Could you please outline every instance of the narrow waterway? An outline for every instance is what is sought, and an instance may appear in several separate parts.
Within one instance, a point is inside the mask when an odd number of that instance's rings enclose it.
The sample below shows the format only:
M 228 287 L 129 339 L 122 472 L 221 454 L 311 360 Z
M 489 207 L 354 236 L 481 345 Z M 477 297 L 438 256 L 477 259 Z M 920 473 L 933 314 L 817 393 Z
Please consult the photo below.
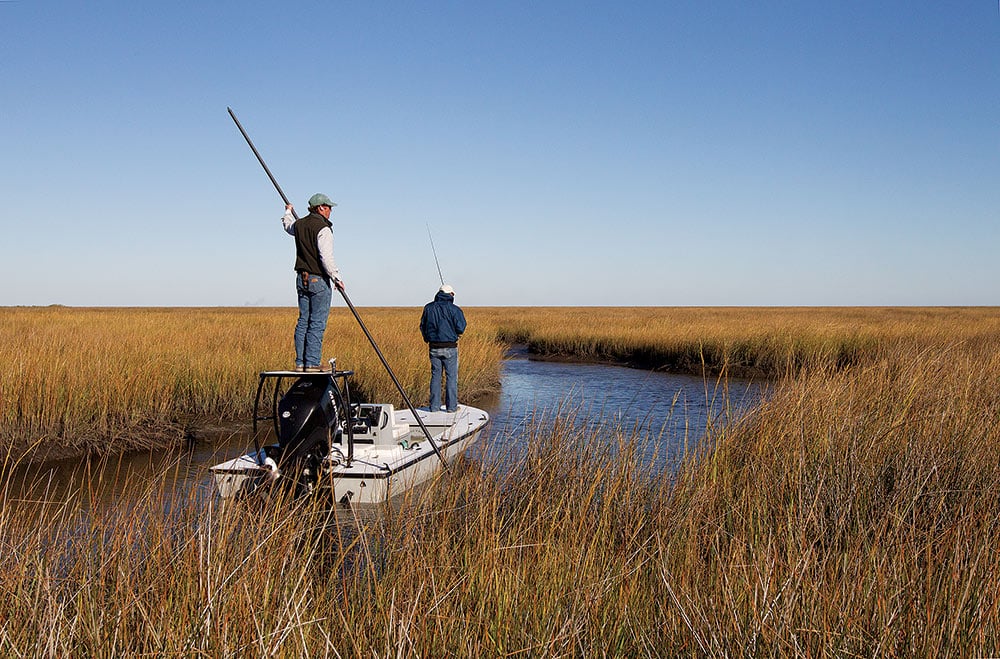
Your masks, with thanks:
M 741 416 L 761 399 L 763 388 L 760 383 L 730 379 L 726 381 L 597 364 L 532 361 L 524 350 L 512 350 L 502 366 L 501 393 L 477 404 L 492 415 L 487 437 L 469 450 L 472 456 L 485 460 L 512 460 L 523 454 L 528 430 L 556 419 L 571 420 L 593 432 L 596 441 L 616 428 L 643 436 L 645 449 L 653 459 L 671 461 L 703 438 L 710 424 L 723 424 Z M 89 463 L 90 476 L 77 460 L 20 470 L 12 487 L 24 496 L 37 501 L 86 485 L 97 470 L 103 485 L 102 500 L 133 492 L 135 484 L 157 480 L 153 477 L 166 471 L 183 486 L 211 491 L 209 466 L 244 452 L 253 444 L 248 422 L 230 426 L 203 428 L 188 450 L 136 454 Z
M 749 380 L 681 375 L 602 364 L 531 360 L 525 350 L 514 349 L 503 364 L 501 393 L 483 405 L 491 414 L 490 440 L 469 450 L 485 459 L 507 459 L 522 452 L 529 427 L 546 424 L 554 418 L 571 419 L 591 432 L 596 442 L 620 429 L 624 434 L 642 436 L 646 454 L 667 463 L 701 441 L 710 427 L 724 425 L 739 418 L 760 401 L 765 389 L 762 383 Z

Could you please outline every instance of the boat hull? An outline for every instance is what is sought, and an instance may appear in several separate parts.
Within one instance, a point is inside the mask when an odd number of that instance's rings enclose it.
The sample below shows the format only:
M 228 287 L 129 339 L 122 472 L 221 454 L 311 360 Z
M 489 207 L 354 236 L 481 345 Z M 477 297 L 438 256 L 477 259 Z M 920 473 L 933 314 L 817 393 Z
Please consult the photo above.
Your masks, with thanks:
M 341 504 L 362 505 L 380 504 L 428 481 L 439 471 L 442 462 L 449 463 L 477 441 L 490 420 L 486 411 L 462 405 L 456 413 L 418 411 L 424 427 L 428 429 L 437 448 L 437 452 L 419 429 L 420 425 L 409 410 L 394 411 L 394 424 L 397 428 L 408 426 L 409 431 L 402 440 L 389 443 L 355 444 L 353 458 L 347 461 L 345 447 L 334 446 L 317 480 L 316 489 L 329 495 L 333 501 Z M 275 472 L 260 466 L 254 453 L 249 453 L 211 467 L 215 488 L 222 498 L 234 498 L 256 491 L 275 479 Z

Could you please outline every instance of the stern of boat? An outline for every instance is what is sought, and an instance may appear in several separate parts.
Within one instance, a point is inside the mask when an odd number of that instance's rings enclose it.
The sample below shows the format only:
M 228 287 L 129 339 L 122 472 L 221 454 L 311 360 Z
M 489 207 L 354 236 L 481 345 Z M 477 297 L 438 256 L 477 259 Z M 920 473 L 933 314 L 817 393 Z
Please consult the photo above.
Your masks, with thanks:
M 231 460 L 221 463 L 210 468 L 216 490 L 223 499 L 235 498 L 240 495 L 253 491 L 269 474 L 268 470 L 259 466 L 253 456 L 247 454 Z

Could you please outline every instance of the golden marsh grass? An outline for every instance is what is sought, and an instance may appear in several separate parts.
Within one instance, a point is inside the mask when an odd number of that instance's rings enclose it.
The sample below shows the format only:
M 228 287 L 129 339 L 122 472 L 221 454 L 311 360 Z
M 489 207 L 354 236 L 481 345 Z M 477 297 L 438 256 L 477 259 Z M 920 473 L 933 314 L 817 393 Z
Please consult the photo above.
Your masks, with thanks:
M 616 361 L 643 367 L 698 373 L 725 369 L 731 374 L 778 378 L 807 366 L 846 366 L 874 359 L 902 344 L 915 351 L 924 347 L 961 344 L 968 346 L 994 342 L 1000 337 L 1000 310 L 993 307 L 965 308 L 745 308 L 733 307 L 689 308 L 550 308 L 480 309 L 496 320 L 500 340 L 526 344 L 536 353 L 597 361 Z
M 845 370 L 817 369 L 785 383 L 743 424 L 710 430 L 709 441 L 671 479 L 652 471 L 641 457 L 645 438 L 612 426 L 596 436 L 570 422 L 526 429 L 525 452 L 504 470 L 473 463 L 457 464 L 424 492 L 368 518 L 340 517 L 317 500 L 253 502 L 222 508 L 196 491 L 176 493 L 166 480 L 134 484 L 134 505 L 102 508 L 88 505 L 92 484 L 49 504 L 44 523 L 25 503 L 0 505 L 0 589 L 0 618 L 19 622 L 0 627 L 0 647 L 13 656 L 113 656 L 142 654 L 227 657 L 250 656 L 995 656 L 1000 649 L 999 555 L 1000 357 L 942 351 L 894 355 L 876 364 Z
M 189 309 L 93 309 L 52 307 L 0 309 L 0 449 L 9 455 L 58 455 L 122 451 L 176 442 L 198 418 L 248 419 L 258 370 L 290 367 L 295 309 L 251 308 Z M 699 373 L 705 371 L 778 378 L 809 366 L 845 366 L 869 362 L 900 346 L 914 352 L 933 346 L 962 346 L 969 350 L 1000 337 L 1000 316 L 994 308 L 817 308 L 468 308 L 469 328 L 461 350 L 460 389 L 463 401 L 474 402 L 499 386 L 500 363 L 506 343 L 525 343 L 539 355 L 628 363 L 643 367 Z M 359 312 L 413 403 L 426 403 L 429 378 L 425 347 L 418 334 L 419 308 L 362 308 Z M 334 308 L 325 337 L 324 356 L 337 356 L 339 368 L 355 370 L 353 385 L 365 398 L 402 404 L 401 398 L 348 310 Z
M 707 440 L 668 478 L 641 459 L 647 438 L 613 426 L 597 434 L 567 422 L 525 429 L 524 453 L 502 470 L 485 463 L 457 465 L 421 494 L 369 519 L 334 523 L 330 509 L 314 499 L 221 507 L 203 490 L 175 491 L 168 478 L 133 484 L 128 506 L 100 506 L 101 478 L 86 479 L 66 497 L 12 501 L 5 477 L 0 522 L 0 649 L 11 656 L 575 656 L 995 656 L 1000 654 L 1000 496 L 1000 336 L 996 309 L 887 310 L 529 310 L 467 309 L 487 350 L 501 351 L 497 338 L 524 341 L 552 354 L 630 361 L 637 354 L 694 354 L 689 368 L 767 367 L 780 380 L 766 402 L 737 425 L 709 427 Z M 171 311 L 161 321 L 179 347 L 151 359 L 165 369 L 168 356 L 185 362 L 197 395 L 170 398 L 231 404 L 228 391 L 210 386 L 207 363 L 184 357 L 185 347 L 209 345 L 247 404 L 258 363 L 284 359 L 294 313 L 261 310 Z M 133 309 L 116 318 L 104 345 L 117 345 L 118 331 L 150 332 Z M 421 395 L 424 354 L 418 345 L 411 364 L 387 350 L 394 368 L 415 370 L 408 385 Z M 274 351 L 235 359 L 229 347 L 243 331 L 248 347 L 264 336 Z M 385 326 L 412 316 L 413 310 L 380 310 L 369 324 L 379 341 Z M 40 355 L 19 361 L 22 376 L 41 384 L 44 363 Z M 196 317 L 184 336 L 170 315 Z M 95 334 L 93 318 L 74 329 L 82 337 Z M 85 389 L 66 399 L 109 400 Z M 346 346 L 333 349 L 339 361 L 357 359 Z
M 116 452 L 178 441 L 187 426 L 201 418 L 248 419 L 255 393 L 257 371 L 292 367 L 291 337 L 297 311 L 292 309 L 124 309 L 10 308 L 0 310 L 0 361 L 0 427 L 6 452 L 56 455 L 91 452 Z M 420 309 L 360 309 L 363 319 L 402 385 L 415 404 L 426 403 L 429 380 L 426 352 L 418 331 Z M 354 319 L 345 308 L 332 313 L 324 341 L 324 356 L 337 356 L 338 369 L 354 369 L 353 390 L 365 398 L 403 404 L 399 394 Z M 503 347 L 471 312 L 473 323 L 463 341 L 460 385 L 466 401 L 497 389 Z

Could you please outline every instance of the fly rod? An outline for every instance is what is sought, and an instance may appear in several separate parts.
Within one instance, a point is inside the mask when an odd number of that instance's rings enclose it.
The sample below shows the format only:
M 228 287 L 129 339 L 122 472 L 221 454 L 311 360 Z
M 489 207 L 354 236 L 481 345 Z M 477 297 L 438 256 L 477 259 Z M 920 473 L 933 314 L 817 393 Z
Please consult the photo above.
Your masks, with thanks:
M 373 337 L 365 325 L 345 290 L 336 286 L 356 320 L 397 389 L 409 409 L 444 467 L 447 471 L 448 466 L 436 443 L 430 433 L 404 389 L 395 375 Z M 268 176 L 277 191 L 287 206 L 292 205 L 274 177 L 248 135 L 240 123 L 232 109 L 227 107 L 228 112 Z M 297 222 L 298 217 L 294 210 L 291 211 Z
M 428 234 L 434 257 L 435 263 L 436 264 L 442 286 L 444 285 L 444 281 L 433 240 L 429 226 L 429 224 L 425 223 L 427 227 Z

